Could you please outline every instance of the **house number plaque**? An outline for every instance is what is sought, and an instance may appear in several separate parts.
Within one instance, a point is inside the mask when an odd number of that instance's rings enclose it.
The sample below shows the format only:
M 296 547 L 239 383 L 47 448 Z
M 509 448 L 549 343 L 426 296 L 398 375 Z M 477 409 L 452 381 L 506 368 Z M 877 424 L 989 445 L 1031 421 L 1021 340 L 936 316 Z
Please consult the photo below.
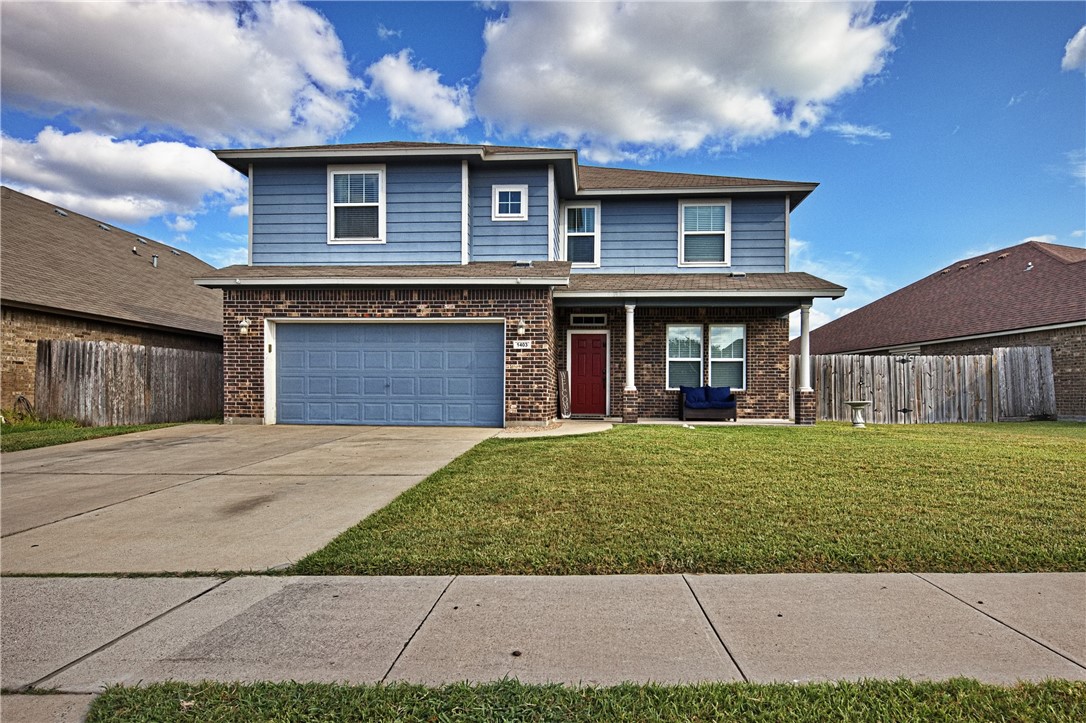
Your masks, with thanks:
M 524 349 L 532 349 L 532 340 L 513 340 L 513 347 L 515 350 Z

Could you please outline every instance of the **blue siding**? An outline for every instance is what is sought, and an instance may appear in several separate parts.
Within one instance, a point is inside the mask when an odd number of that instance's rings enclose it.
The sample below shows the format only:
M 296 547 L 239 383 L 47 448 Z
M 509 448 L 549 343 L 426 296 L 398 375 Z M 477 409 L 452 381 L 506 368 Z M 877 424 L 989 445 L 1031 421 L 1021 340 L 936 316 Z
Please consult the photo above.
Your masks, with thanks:
M 461 168 L 458 163 L 390 164 L 386 166 L 387 242 L 383 244 L 331 245 L 327 244 L 327 165 L 286 166 L 260 165 L 253 170 L 253 263 L 259 265 L 318 264 L 408 264 L 459 263 L 461 252 Z
M 537 169 L 472 169 L 469 186 L 472 224 L 471 261 L 515 260 L 520 259 L 547 260 L 548 232 L 547 172 L 545 166 Z M 511 185 L 528 184 L 529 208 L 527 221 L 492 221 L 492 186 L 497 185 Z
M 577 273 L 707 273 L 713 269 L 678 266 L 678 199 L 659 200 L 603 200 L 601 204 L 601 267 L 597 269 L 578 269 Z M 785 207 L 782 199 L 732 199 L 732 243 L 730 271 L 761 272 L 783 272 L 785 268 Z

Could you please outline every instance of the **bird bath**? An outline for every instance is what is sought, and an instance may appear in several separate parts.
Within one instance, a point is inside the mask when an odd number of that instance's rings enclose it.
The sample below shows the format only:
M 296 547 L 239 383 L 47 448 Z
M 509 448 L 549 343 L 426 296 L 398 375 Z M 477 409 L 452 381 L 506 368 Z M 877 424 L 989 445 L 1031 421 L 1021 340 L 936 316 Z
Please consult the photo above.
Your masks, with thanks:
M 865 424 L 863 416 L 863 411 L 865 407 L 872 404 L 872 401 L 857 400 L 845 401 L 845 402 L 852 410 L 852 423 L 854 428 L 865 428 Z

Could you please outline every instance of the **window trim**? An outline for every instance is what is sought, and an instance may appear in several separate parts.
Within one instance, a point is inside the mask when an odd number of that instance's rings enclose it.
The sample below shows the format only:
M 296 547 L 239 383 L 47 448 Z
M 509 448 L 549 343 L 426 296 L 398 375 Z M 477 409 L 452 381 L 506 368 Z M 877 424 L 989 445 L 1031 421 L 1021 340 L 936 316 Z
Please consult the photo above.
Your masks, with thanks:
M 387 212 L 386 195 L 386 182 L 387 176 L 385 164 L 368 164 L 366 165 L 328 165 L 327 173 L 327 244 L 334 245 L 382 244 L 387 242 L 386 227 Z M 378 236 L 373 238 L 359 237 L 335 238 L 335 209 L 339 207 L 368 207 L 374 205 L 378 207 Z M 336 203 L 334 199 L 334 177 L 339 174 L 360 173 L 374 173 L 378 174 L 379 179 L 378 200 L 376 204 L 368 203 Z
M 523 184 L 492 185 L 492 211 L 491 220 L 496 222 L 501 221 L 527 221 L 529 201 L 528 196 L 528 185 Z M 521 192 L 521 213 L 517 214 L 499 214 L 499 208 L 498 197 L 500 192 L 509 192 L 512 191 Z
M 699 358 L 695 359 L 699 365 L 699 374 L 700 386 L 704 384 L 705 334 L 705 324 L 678 323 L 666 324 L 664 349 L 665 355 L 665 390 L 678 390 L 679 386 L 672 386 L 670 380 L 670 361 L 696 361 L 691 357 L 670 357 L 670 328 L 677 327 L 699 328 L 701 347 Z
M 678 267 L 714 267 L 718 268 L 731 266 L 732 217 L 731 210 L 732 202 L 730 198 L 719 198 L 715 199 L 683 199 L 678 202 Z M 685 261 L 685 233 L 684 225 L 685 209 L 689 206 L 723 206 L 725 210 L 724 223 L 724 247 L 723 262 L 711 261 L 699 261 L 691 262 Z M 690 234 L 697 235 L 716 235 L 720 232 L 713 231 L 704 232 L 691 231 Z
M 708 356 L 709 372 L 708 378 L 710 384 L 712 379 L 712 365 L 714 362 L 734 362 L 739 361 L 742 365 L 742 387 L 732 387 L 732 391 L 745 391 L 746 387 L 747 357 L 747 325 L 743 323 L 717 323 L 719 324 L 708 324 L 709 331 L 708 336 L 709 342 L 706 346 L 706 352 Z M 731 358 L 733 357 L 714 359 L 712 356 L 712 330 L 715 328 L 739 328 L 742 330 L 743 352 L 742 358 Z
M 602 225 L 601 204 L 598 200 L 589 202 L 572 202 L 562 205 L 561 212 L 562 248 L 562 259 L 569 261 L 569 253 L 568 210 L 579 208 L 591 208 L 595 210 L 595 229 L 593 233 L 594 262 L 590 263 L 584 262 L 571 262 L 572 268 L 601 268 L 601 229 Z M 589 237 L 588 233 L 575 233 L 574 236 L 581 237 Z

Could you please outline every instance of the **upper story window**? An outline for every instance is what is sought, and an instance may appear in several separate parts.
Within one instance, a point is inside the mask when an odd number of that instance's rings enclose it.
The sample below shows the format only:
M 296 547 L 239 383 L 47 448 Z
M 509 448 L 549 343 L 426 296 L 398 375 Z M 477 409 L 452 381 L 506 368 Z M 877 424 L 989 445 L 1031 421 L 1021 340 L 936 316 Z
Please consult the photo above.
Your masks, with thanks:
M 492 221 L 524 221 L 528 219 L 528 185 L 494 185 L 492 201 Z
M 364 166 L 330 166 L 328 171 L 328 243 L 384 243 L 386 239 L 385 172 L 385 165 L 368 165 Z
M 731 221 L 730 216 L 731 200 L 710 200 L 708 201 L 682 201 L 679 205 L 679 266 L 726 266 L 730 264 Z
M 572 262 L 572 267 L 600 267 L 600 203 L 595 203 L 570 204 L 566 206 L 563 221 L 566 255 L 566 260 Z

